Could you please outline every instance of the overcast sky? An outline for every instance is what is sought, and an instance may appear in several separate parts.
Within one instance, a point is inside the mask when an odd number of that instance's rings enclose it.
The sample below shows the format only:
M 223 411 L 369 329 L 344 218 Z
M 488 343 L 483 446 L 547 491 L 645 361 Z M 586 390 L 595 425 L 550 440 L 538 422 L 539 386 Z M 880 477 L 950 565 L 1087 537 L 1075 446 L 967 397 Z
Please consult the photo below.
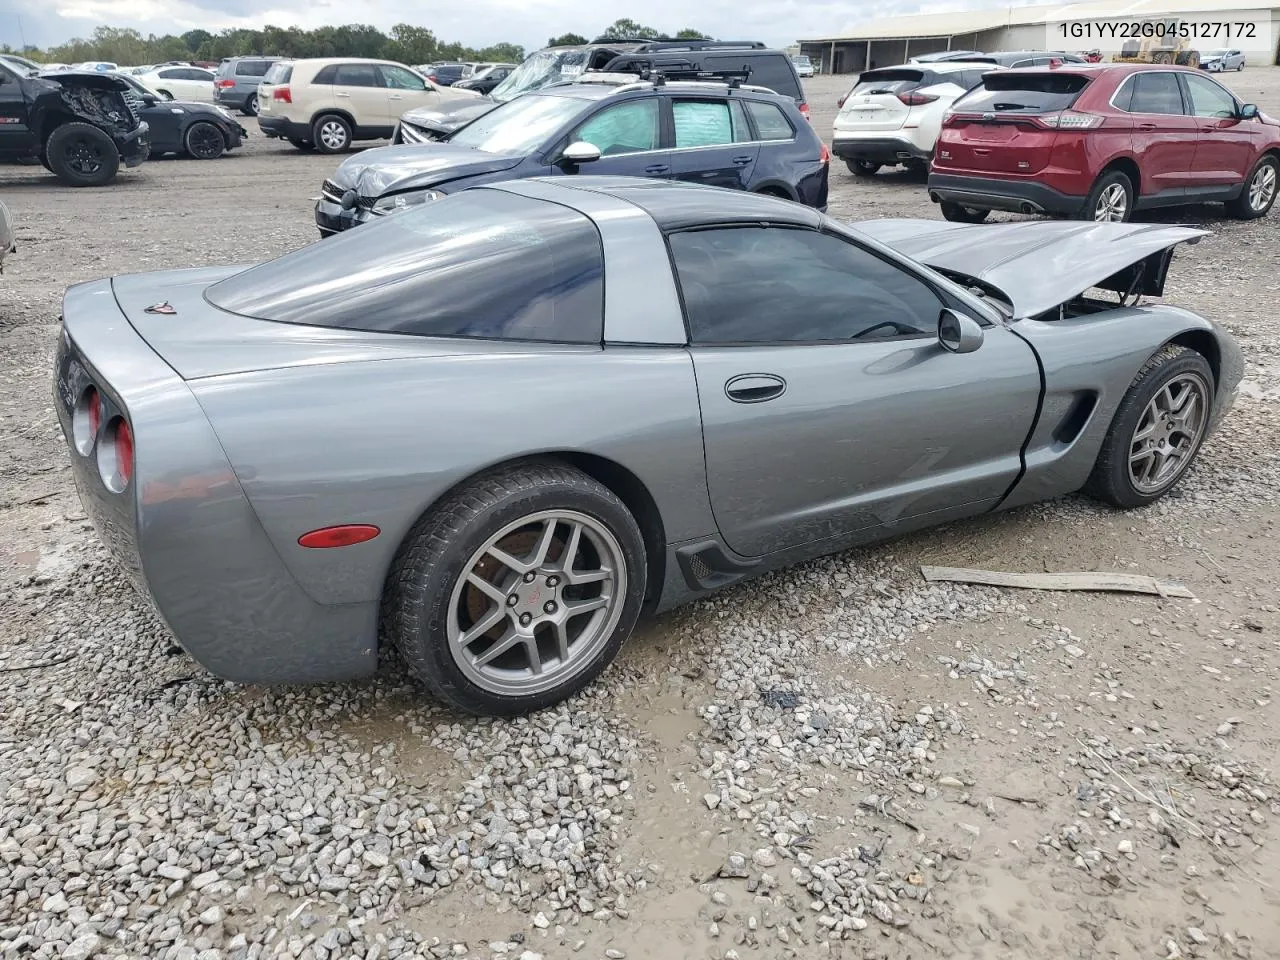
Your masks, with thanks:
M 592 36 L 621 16 L 670 32 L 689 26 L 720 38 L 762 40 L 773 45 L 787 45 L 802 37 L 829 35 L 851 24 L 886 15 L 989 5 L 989 0 L 908 0 L 896 3 L 884 0 L 834 2 L 819 0 L 702 0 L 697 6 L 678 0 L 472 0 L 442 4 L 420 0 L 0 0 L 0 42 L 19 47 L 24 42 L 44 47 L 90 33 L 98 25 L 133 27 L 144 33 L 182 33 L 197 26 L 214 32 L 225 27 L 271 25 L 312 27 L 328 24 L 369 23 L 385 30 L 398 21 L 428 27 L 441 39 L 481 47 L 500 41 L 518 42 L 530 51 L 544 45 L 548 37 L 571 31 Z M 697 15 L 679 12 L 698 8 Z

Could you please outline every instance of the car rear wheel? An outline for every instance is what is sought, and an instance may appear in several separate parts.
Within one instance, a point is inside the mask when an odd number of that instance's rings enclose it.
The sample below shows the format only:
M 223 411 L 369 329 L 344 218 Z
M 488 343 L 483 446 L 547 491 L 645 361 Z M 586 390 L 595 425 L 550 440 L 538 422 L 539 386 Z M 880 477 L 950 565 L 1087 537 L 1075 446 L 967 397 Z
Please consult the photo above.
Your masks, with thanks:
M 352 132 L 350 126 L 345 119 L 336 115 L 323 115 L 314 121 L 312 131 L 313 135 L 312 141 L 320 152 L 330 154 L 342 152 L 348 149 L 351 143 Z
M 315 145 L 312 142 L 298 139 L 290 139 L 289 142 L 297 149 L 305 152 L 309 152 L 315 149 Z
M 165 101 L 171 101 L 175 99 L 172 93 L 162 89 L 157 91 L 159 98 Z
M 1081 211 L 1080 219 L 1091 220 L 1098 222 L 1126 222 L 1131 218 L 1133 206 L 1133 188 L 1128 176 L 1118 171 L 1114 170 L 1105 173 L 1096 181 Z
M 1280 163 L 1273 155 L 1267 155 L 1261 158 L 1251 173 L 1240 194 L 1237 198 L 1227 203 L 1227 212 L 1235 218 L 1247 220 L 1261 218 L 1268 213 L 1275 202 L 1280 181 Z
M 857 176 L 866 177 L 874 176 L 881 168 L 881 164 L 866 160 L 847 160 L 846 165 L 850 172 Z
M 201 121 L 191 125 L 185 134 L 184 143 L 187 153 L 195 159 L 204 160 L 216 159 L 222 156 L 226 147 L 226 142 L 221 131 L 211 123 Z
M 259 112 L 258 98 L 256 94 L 251 94 L 246 100 L 243 107 L 243 113 L 248 116 L 256 116 Z
M 976 224 L 984 222 L 990 214 L 990 209 L 970 207 L 950 202 L 942 202 L 940 206 L 942 214 L 946 220 L 953 222 Z
M 118 173 L 120 159 L 118 151 L 110 136 L 98 127 L 85 123 L 66 123 L 54 129 L 46 142 L 45 153 L 49 169 L 63 182 L 73 186 L 101 186 L 110 183 Z
M 1169 345 L 1145 363 L 1119 404 L 1084 492 L 1123 509 L 1137 507 L 1156 501 L 1176 485 L 1193 461 L 1207 432 L 1213 405 L 1213 373 L 1203 355 L 1182 346 Z
M 393 564 L 384 611 L 384 625 L 412 673 L 439 699 L 466 711 L 488 715 L 512 715 L 548 707 L 585 687 L 609 665 L 637 621 L 646 587 L 646 551 L 638 526 L 624 504 L 605 486 L 562 463 L 547 461 L 500 468 L 472 481 L 423 518 L 408 535 Z

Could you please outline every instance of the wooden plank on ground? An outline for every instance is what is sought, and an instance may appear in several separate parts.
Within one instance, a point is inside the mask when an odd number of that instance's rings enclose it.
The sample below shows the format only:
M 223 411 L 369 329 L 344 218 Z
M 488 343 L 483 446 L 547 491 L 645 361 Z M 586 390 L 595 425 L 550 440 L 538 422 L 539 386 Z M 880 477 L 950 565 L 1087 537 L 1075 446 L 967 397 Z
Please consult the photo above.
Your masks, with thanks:
M 932 582 L 942 581 L 1025 589 L 1068 591 L 1124 592 L 1193 599 L 1196 595 L 1180 584 L 1138 574 L 1103 572 L 1037 573 L 1018 573 L 962 568 L 921 565 L 920 570 L 925 580 Z

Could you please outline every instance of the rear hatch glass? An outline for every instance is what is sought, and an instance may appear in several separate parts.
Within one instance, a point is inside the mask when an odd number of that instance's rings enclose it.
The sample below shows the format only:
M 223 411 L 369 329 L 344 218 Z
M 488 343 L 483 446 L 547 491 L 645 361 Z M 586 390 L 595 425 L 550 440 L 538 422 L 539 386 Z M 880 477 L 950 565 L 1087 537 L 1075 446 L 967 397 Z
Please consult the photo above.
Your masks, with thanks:
M 265 75 L 263 82 L 270 85 L 276 85 L 290 82 L 293 67 L 292 63 L 282 63 L 278 62 L 271 65 Z
M 914 89 L 923 83 L 925 72 L 917 69 L 891 69 L 867 72 L 862 75 L 852 92 L 853 95 L 864 94 L 896 94 Z
M 1090 81 L 1088 77 L 1055 71 L 1051 73 L 1016 74 L 995 72 L 985 76 L 981 87 L 976 88 L 957 101 L 953 108 L 956 112 L 971 113 L 995 113 L 1001 116 L 1022 116 L 1061 111 L 1071 107 Z
M 1062 73 L 1021 75 L 1000 73 L 987 75 L 981 85 L 956 101 L 953 110 L 963 115 L 951 121 L 950 128 L 956 132 L 947 136 L 944 149 L 949 156 L 940 160 L 943 165 L 972 170 L 1029 175 L 1036 174 L 1048 165 L 1058 133 L 1032 122 L 1031 117 L 1069 109 L 1090 81 L 1086 77 Z
M 236 75 L 248 77 L 262 77 L 266 75 L 273 61 L 259 60 L 244 60 L 237 63 L 235 69 Z
M 706 54 L 701 58 L 702 70 L 733 72 L 743 70 L 749 71 L 748 83 L 765 87 L 779 94 L 803 101 L 804 97 L 790 59 L 780 52 L 739 52 L 741 53 Z

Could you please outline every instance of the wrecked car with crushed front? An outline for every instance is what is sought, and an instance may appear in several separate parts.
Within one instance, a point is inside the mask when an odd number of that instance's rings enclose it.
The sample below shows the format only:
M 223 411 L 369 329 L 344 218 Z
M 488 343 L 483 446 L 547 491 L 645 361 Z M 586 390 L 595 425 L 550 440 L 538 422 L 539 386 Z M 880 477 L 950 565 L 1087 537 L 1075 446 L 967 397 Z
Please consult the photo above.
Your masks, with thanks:
M 25 73 L 10 63 L 0 63 L 0 163 L 41 163 L 64 183 L 73 186 L 102 186 L 114 181 L 121 165 L 133 168 L 146 160 L 150 150 L 148 125 L 141 119 L 126 82 L 110 74 L 66 71 L 53 74 Z

